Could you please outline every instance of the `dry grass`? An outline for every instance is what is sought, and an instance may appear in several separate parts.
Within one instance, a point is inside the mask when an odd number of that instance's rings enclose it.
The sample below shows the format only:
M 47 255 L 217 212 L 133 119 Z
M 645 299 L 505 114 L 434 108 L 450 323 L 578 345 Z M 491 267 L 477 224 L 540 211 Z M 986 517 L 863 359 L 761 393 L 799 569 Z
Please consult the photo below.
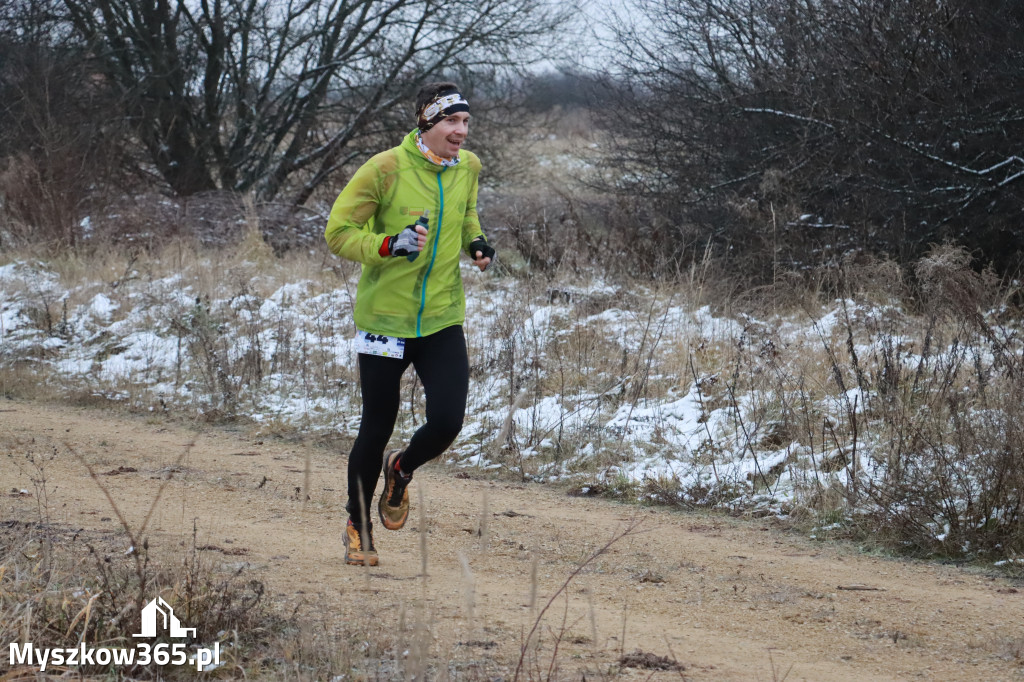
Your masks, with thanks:
M 137 645 L 133 634 L 140 631 L 140 608 L 156 595 L 165 599 L 185 625 L 197 630 L 189 645 L 221 647 L 223 665 L 202 676 L 223 679 L 372 679 L 383 680 L 440 679 L 480 680 L 498 677 L 526 680 L 575 678 L 576 673 L 563 674 L 560 645 L 565 642 L 595 641 L 574 633 L 578 623 L 567 623 L 558 605 L 576 577 L 622 539 L 639 532 L 639 522 L 628 523 L 603 545 L 587 552 L 543 603 L 534 602 L 520 646 L 518 665 L 504 668 L 484 652 L 496 646 L 491 629 L 475 610 L 475 583 L 469 557 L 461 556 L 464 592 L 461 619 L 465 622 L 463 639 L 451 644 L 455 651 L 441 652 L 429 625 L 436 616 L 430 603 L 426 529 L 430 523 L 420 488 L 421 594 L 370 589 L 370 572 L 366 571 L 367 589 L 345 595 L 347 599 L 367 600 L 367 606 L 341 618 L 314 602 L 291 605 L 253 578 L 247 563 L 226 564 L 210 559 L 209 546 L 198 543 L 196 528 L 183 552 L 176 539 L 147 531 L 147 521 L 163 504 L 161 486 L 144 521 L 130 524 L 91 463 L 69 451 L 57 450 L 43 454 L 28 449 L 17 466 L 29 472 L 37 506 L 0 525 L 0 637 L 9 642 L 31 642 L 37 649 L 80 646 L 127 650 Z M 56 457 L 76 459 L 106 495 L 110 511 L 119 526 L 116 531 L 76 530 L 56 518 L 66 512 L 50 508 L 48 469 Z M 42 675 L 32 666 L 18 667 L 3 679 L 56 679 L 71 674 L 90 680 L 112 675 L 137 679 L 195 679 L 192 666 L 52 666 Z M 486 531 L 482 530 L 479 552 L 487 552 Z M 611 679 L 614 671 L 594 671 L 593 676 Z M 535 569 L 531 589 L 535 595 L 539 588 Z M 482 518 L 490 516 L 485 497 Z M 381 618 L 381 608 L 388 609 L 389 618 Z M 162 635 L 154 644 L 172 641 Z
M 121 524 L 117 531 L 86 531 L 58 521 L 49 506 L 47 466 L 54 458 L 75 456 L 70 452 L 39 453 L 31 450 L 17 455 L 17 467 L 29 470 L 37 502 L 36 519 L 11 517 L 0 528 L 0 638 L 7 642 L 31 643 L 38 648 L 78 646 L 82 644 L 120 649 L 134 647 L 133 634 L 140 631 L 140 609 L 155 596 L 163 597 L 186 623 L 197 629 L 194 643 L 208 647 L 219 641 L 226 651 L 226 666 L 241 669 L 240 656 L 259 658 L 266 638 L 286 637 L 295 624 L 269 610 L 262 583 L 248 577 L 244 568 L 229 569 L 206 561 L 197 545 L 195 533 L 183 558 L 180 549 L 152 546 L 145 521 L 138 527 L 129 526 L 115 501 L 108 495 L 111 513 Z M 136 665 L 125 666 L 122 672 L 138 679 L 190 676 L 186 669 Z M 87 675 L 105 674 L 106 666 L 78 666 L 78 672 Z M 94 474 L 94 483 L 106 490 Z M 152 508 L 160 503 L 158 494 Z
M 474 658 L 472 648 L 440 657 L 428 627 L 433 617 L 427 605 L 427 574 L 423 572 L 423 595 L 407 594 L 391 605 L 401 612 L 397 625 L 380 617 L 381 598 L 379 587 L 345 597 L 368 600 L 367 605 L 342 619 L 315 601 L 293 604 L 265 588 L 246 562 L 224 563 L 213 559 L 210 546 L 199 543 L 195 527 L 184 549 L 178 538 L 147 531 L 147 520 L 165 504 L 157 492 L 145 521 L 129 524 L 114 497 L 107 493 L 110 514 L 118 527 L 114 531 L 76 529 L 62 520 L 67 511 L 58 504 L 51 510 L 48 470 L 55 458 L 75 459 L 92 473 L 92 482 L 106 494 L 105 485 L 91 463 L 62 448 L 41 454 L 26 443 L 18 454 L 9 456 L 34 484 L 24 497 L 36 500 L 36 507 L 12 514 L 0 526 L 0 636 L 7 642 L 32 643 L 36 649 L 80 646 L 127 650 L 138 645 L 133 633 L 141 632 L 140 610 L 152 597 L 161 596 L 186 626 L 197 629 L 188 646 L 220 646 L 222 665 L 202 676 L 216 678 L 323 680 L 328 679 L 493 679 L 497 665 Z M 193 666 L 160 666 L 154 665 L 105 665 L 52 666 L 42 675 L 36 666 L 19 666 L 2 679 L 57 679 L 70 673 L 83 678 L 194 679 L 197 675 Z M 425 541 L 421 546 L 424 569 L 427 563 Z M 164 634 L 151 644 L 171 642 Z
M 789 515 L 823 536 L 859 536 L 917 554 L 999 557 L 1023 551 L 1024 373 L 1016 289 L 972 269 L 966 253 L 939 248 L 909 272 L 885 261 L 851 261 L 800 277 L 780 272 L 776 286 L 732 295 L 710 252 L 669 279 L 650 280 L 595 271 L 586 259 L 610 255 L 610 243 L 592 242 L 568 262 L 564 253 L 517 252 L 499 242 L 504 265 L 485 275 L 466 272 L 471 379 L 470 414 L 454 455 L 487 452 L 489 463 L 523 479 L 568 480 L 577 486 L 642 501 Z M 0 347 L 0 389 L 11 395 L 115 401 L 132 409 L 206 418 L 255 420 L 267 431 L 352 435 L 357 424 L 359 395 L 354 359 L 347 349 L 357 268 L 324 252 L 294 249 L 277 256 L 263 237 L 257 214 L 232 249 L 213 250 L 179 238 L 153 250 L 115 248 L 73 253 L 40 262 L 19 253 L 17 267 L 39 275 L 4 280 L 5 305 L 21 310 L 22 332 L 35 334 L 32 345 Z M 406 380 L 397 434 L 410 434 L 423 419 L 423 394 L 411 373 Z M 591 232 L 568 196 L 561 198 L 569 232 Z M 94 310 L 101 294 L 107 309 Z
M 633 280 L 596 280 L 593 275 L 519 279 L 506 272 L 467 280 L 472 300 L 469 332 L 476 403 L 470 417 L 489 414 L 464 442 L 485 444 L 494 461 L 519 478 L 569 476 L 576 486 L 637 501 L 755 513 L 786 513 L 820 537 L 854 537 L 921 554 L 991 557 L 1021 552 L 1019 454 L 1024 451 L 1019 395 L 1021 379 L 1012 292 L 968 269 L 959 253 L 940 251 L 921 266 L 917 282 L 886 293 L 873 288 L 881 264 L 865 275 L 851 265 L 847 277 L 783 299 L 771 314 L 762 291 L 756 305 L 722 301 L 728 317 L 694 305 L 712 300 L 699 264 L 681 281 L 653 286 Z M 183 360 L 175 385 L 196 387 L 192 396 L 158 396 L 143 374 L 127 374 L 121 383 L 63 375 L 33 357 L 0 363 L 0 381 L 19 384 L 24 395 L 112 396 L 136 410 L 163 403 L 168 414 L 245 418 L 262 393 L 341 401 L 358 394 L 353 368 L 332 353 L 328 339 L 349 324 L 350 312 L 333 307 L 356 273 L 318 254 L 274 256 L 252 232 L 239 252 L 220 255 L 182 242 L 159 252 L 70 258 L 47 267 L 58 274 L 59 289 L 4 289 L 37 302 L 31 324 L 58 337 L 66 299 L 69 321 L 100 292 L 114 302 L 111 319 L 128 322 L 141 309 L 149 326 L 180 340 Z M 114 618 L 126 608 L 134 614 L 143 589 L 189 611 L 188 622 L 213 639 L 231 631 L 260 633 L 238 641 L 231 676 L 327 679 L 340 674 L 390 679 L 452 676 L 477 680 L 497 672 L 475 662 L 490 638 L 476 611 L 468 560 L 463 614 L 471 625 L 449 669 L 423 635 L 431 617 L 425 601 L 409 596 L 397 634 L 371 619 L 344 624 L 272 603 L 246 575 L 213 564 L 193 544 L 184 563 L 136 529 L 76 536 L 48 517 L 43 503 L 34 519 L 7 525 L 2 545 L 3 598 L 0 619 L 17 636 L 26 629 L 37 643 L 87 637 L 91 641 L 124 641 L 138 626 Z M 558 601 L 535 605 L 535 632 L 523 631 L 520 679 L 558 678 L 562 673 L 559 646 L 586 641 L 586 620 L 562 620 Z M 689 394 L 706 415 L 728 416 L 731 432 L 707 426 L 688 450 L 681 447 L 667 405 Z M 263 429 L 343 431 L 334 419 L 309 410 L 303 419 L 264 420 Z M 626 472 L 648 455 L 674 462 L 676 473 L 633 478 Z M 422 414 L 422 397 L 410 379 L 399 429 L 412 430 Z M 173 307 L 152 284 L 176 273 L 190 300 Z M 622 651 L 620 665 L 672 665 L 673 658 Z M 639 445 L 627 431 L 609 428 L 615 414 L 633 419 L 634 428 L 650 428 Z M 273 341 L 273 352 L 232 353 L 240 345 Z M 39 499 L 45 500 L 45 461 L 37 454 Z M 926 292 L 930 305 L 923 313 L 910 304 L 916 291 Z M 999 650 L 1019 659 L 1018 639 L 1006 638 Z M 123 556 L 125 539 L 135 534 L 141 554 Z M 86 331 L 72 328 L 67 345 L 87 344 Z M 113 358 L 123 338 L 97 339 Z M 552 400 L 564 408 L 560 420 L 546 419 Z M 787 484 L 794 492 L 781 503 L 770 502 Z M 588 553 L 572 563 L 583 568 L 596 559 Z M 636 581 L 657 581 L 657 573 L 637 573 Z M 772 676 L 784 680 L 788 670 L 772 666 Z M 486 551 L 487 528 L 481 523 L 481 551 Z M 279 292 L 272 315 L 263 305 Z
M 506 399 L 526 390 L 528 402 L 505 447 L 505 465 L 518 476 L 533 478 L 593 471 L 597 478 L 582 488 L 628 498 L 741 510 L 757 507 L 756 498 L 771 500 L 784 482 L 796 492 L 775 508 L 827 535 L 858 537 L 915 554 L 996 558 L 1021 551 L 1024 542 L 1021 409 L 1023 382 L 1017 291 L 972 268 L 964 252 L 943 247 L 919 262 L 911 280 L 889 262 L 845 263 L 800 294 L 787 293 L 767 313 L 765 291 L 749 302 L 734 300 L 722 304 L 735 312 L 730 324 L 706 315 L 670 321 L 674 300 L 687 304 L 706 295 L 697 277 L 662 289 L 619 283 L 616 295 L 596 307 L 587 289 L 565 283 L 542 292 L 531 282 L 502 311 L 504 321 L 491 328 L 494 375 L 505 375 Z M 689 452 L 674 453 L 671 421 L 642 411 L 691 390 L 705 415 L 725 411 L 729 431 L 707 429 L 706 438 L 690 439 Z M 621 463 L 646 454 L 669 460 L 680 456 L 674 475 L 648 475 L 639 481 L 622 475 Z M 608 431 L 608 415 L 615 412 L 651 423 L 644 442 L 624 448 L 625 432 Z M 626 338 L 613 338 L 602 310 L 625 322 Z M 731 459 L 738 454 L 749 464 L 739 476 Z M 562 412 L 554 422 L 548 417 L 555 397 Z M 584 463 L 574 457 L 584 446 L 591 452 Z

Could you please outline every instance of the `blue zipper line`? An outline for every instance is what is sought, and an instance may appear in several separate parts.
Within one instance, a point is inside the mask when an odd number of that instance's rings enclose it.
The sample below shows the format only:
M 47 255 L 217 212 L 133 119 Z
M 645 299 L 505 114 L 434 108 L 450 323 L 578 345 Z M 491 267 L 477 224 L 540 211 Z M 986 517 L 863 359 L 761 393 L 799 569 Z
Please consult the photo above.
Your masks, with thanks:
M 422 316 L 425 306 L 425 302 L 427 287 L 427 282 L 436 258 L 438 243 L 440 238 L 441 228 L 443 220 L 444 202 L 444 197 L 443 186 L 441 180 L 441 175 L 447 167 L 443 167 L 437 174 L 437 179 L 440 196 L 440 210 L 438 216 L 437 225 L 431 260 L 425 273 L 421 290 L 421 299 L 420 306 L 417 317 L 416 334 L 417 338 L 421 336 L 421 328 Z

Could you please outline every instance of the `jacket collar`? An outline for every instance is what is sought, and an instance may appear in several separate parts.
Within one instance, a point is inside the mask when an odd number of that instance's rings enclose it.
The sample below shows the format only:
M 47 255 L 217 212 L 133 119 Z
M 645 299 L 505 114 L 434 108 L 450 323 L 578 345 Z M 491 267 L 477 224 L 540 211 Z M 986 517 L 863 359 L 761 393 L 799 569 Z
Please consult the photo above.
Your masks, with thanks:
M 416 164 L 435 172 L 445 167 L 436 164 L 427 159 L 419 149 L 416 143 L 416 134 L 418 129 L 412 129 L 404 138 L 400 146 L 404 150 L 413 158 Z M 460 165 L 462 161 L 460 152 L 459 151 Z

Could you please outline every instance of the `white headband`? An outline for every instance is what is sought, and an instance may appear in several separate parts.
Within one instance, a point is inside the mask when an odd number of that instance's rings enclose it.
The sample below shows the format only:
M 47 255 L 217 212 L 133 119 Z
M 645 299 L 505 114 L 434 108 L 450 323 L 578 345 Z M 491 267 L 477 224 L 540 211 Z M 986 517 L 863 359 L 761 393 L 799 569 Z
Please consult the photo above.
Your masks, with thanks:
M 468 111 L 468 101 L 463 98 L 458 92 L 440 97 L 424 108 L 420 117 L 421 123 L 426 123 L 431 126 L 444 116 L 448 109 L 460 105 L 458 111 Z

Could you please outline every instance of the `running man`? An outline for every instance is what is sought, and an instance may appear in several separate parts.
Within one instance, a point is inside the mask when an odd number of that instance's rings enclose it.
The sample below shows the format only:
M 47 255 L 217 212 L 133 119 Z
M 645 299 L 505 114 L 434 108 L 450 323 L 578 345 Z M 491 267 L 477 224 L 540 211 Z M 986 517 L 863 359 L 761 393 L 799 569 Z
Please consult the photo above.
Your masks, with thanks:
M 483 272 L 496 257 L 481 230 L 476 207 L 481 162 L 474 153 L 461 149 L 469 130 L 469 105 L 453 82 L 434 82 L 421 87 L 416 99 L 417 125 L 398 146 L 374 156 L 356 171 L 333 205 L 324 235 L 333 254 L 362 263 L 354 315 L 363 407 L 359 431 L 349 457 L 347 509 L 349 516 L 344 537 L 346 564 L 377 566 L 378 558 L 373 539 L 370 504 L 383 464 L 385 488 L 378 501 L 378 515 L 383 526 L 391 531 L 402 528 L 409 514 L 409 483 L 417 468 L 441 454 L 452 444 L 463 426 L 469 377 L 467 350 L 462 326 L 465 319 L 465 296 L 459 266 L 460 252 L 464 251 Z M 405 449 L 384 454 L 399 411 L 401 377 L 411 363 L 424 387 L 427 421 L 414 433 Z

